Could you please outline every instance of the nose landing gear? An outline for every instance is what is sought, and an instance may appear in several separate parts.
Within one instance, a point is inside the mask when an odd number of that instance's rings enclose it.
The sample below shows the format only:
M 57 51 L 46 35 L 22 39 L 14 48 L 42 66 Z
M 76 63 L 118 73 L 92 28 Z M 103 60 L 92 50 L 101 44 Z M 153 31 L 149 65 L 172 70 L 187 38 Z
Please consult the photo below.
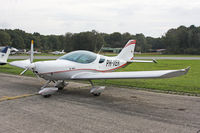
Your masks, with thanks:
M 39 94 L 46 98 L 50 97 L 51 95 L 55 93 L 59 90 L 65 89 L 64 88 L 65 86 L 69 84 L 63 80 L 64 81 L 56 81 L 58 82 L 52 81 L 56 84 L 55 85 L 54 87 L 47 87 L 51 81 L 52 80 L 48 80 L 44 85 L 45 86 L 42 86 L 40 91 L 37 93 Z
M 61 81 L 57 81 L 55 85 L 56 88 L 57 86 L 58 90 L 63 90 L 65 86 L 66 86 L 70 83 L 63 81 L 65 80 Z

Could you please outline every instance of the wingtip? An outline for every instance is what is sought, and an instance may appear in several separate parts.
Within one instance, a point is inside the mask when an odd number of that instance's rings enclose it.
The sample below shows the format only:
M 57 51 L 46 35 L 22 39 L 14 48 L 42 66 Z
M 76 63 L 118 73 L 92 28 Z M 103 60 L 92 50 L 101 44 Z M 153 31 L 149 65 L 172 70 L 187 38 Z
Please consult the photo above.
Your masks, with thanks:
M 185 68 L 185 72 L 187 73 L 190 69 L 192 67 L 188 66 L 189 67 Z
M 157 60 L 153 59 L 154 64 L 155 63 L 158 63 Z

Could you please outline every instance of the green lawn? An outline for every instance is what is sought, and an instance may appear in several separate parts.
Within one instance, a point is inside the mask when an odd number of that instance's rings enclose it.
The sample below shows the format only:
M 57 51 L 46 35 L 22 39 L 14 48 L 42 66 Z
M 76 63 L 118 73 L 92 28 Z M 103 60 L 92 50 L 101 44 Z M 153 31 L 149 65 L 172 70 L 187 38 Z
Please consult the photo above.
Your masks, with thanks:
M 149 53 L 143 53 L 141 54 L 136 54 L 133 56 L 138 57 L 200 57 L 200 55 L 183 55 L 179 54 L 181 55 L 178 54 L 174 55 L 176 54 L 172 55 L 163 54 Z M 113 53 L 101 53 L 102 55 L 111 56 L 116 56 L 119 54 Z
M 178 69 L 187 68 L 185 67 L 191 66 L 191 68 L 187 75 L 186 75 L 179 77 L 167 79 L 135 79 L 105 80 L 95 80 L 95 83 L 103 85 L 125 86 L 131 87 L 144 88 L 156 90 L 169 91 L 179 92 L 200 94 L 200 60 L 158 60 L 158 64 L 150 63 L 133 63 L 126 67 L 127 68 L 122 68 L 117 71 L 140 71 L 157 70 Z M 22 69 L 8 65 L 3 65 L 5 66 L 0 66 L 0 72 L 14 74 L 18 74 L 24 70 Z M 32 72 L 29 71 L 24 74 L 27 76 L 33 76 Z M 37 61 L 42 61 L 40 60 L 34 60 Z M 10 60 L 8 61 L 12 61 L 14 60 Z
M 135 54 L 135 57 L 200 57 L 200 55 L 180 55 L 182 54 L 178 55 L 180 54 L 173 55 L 171 55 L 163 54 L 165 55 L 161 54 L 154 54 L 148 53 L 145 53 L 141 54 Z
M 49 53 L 42 53 L 40 54 L 34 54 L 34 56 L 61 56 L 65 54 L 59 54 L 57 55 Z M 11 56 L 31 56 L 28 54 L 15 54 L 13 55 L 8 55 Z

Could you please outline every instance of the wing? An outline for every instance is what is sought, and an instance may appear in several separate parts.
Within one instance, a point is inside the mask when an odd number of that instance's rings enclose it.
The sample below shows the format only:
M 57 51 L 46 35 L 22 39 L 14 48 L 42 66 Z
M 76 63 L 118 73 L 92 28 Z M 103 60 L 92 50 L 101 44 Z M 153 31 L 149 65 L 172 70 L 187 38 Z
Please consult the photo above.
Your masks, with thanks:
M 189 67 L 185 69 L 175 70 L 167 70 L 149 71 L 144 71 L 126 72 L 112 72 L 98 73 L 86 72 L 80 73 L 71 77 L 71 79 L 81 80 L 85 80 L 102 79 L 139 79 L 156 78 L 168 78 L 180 76 L 185 74 L 189 71 L 190 67 Z

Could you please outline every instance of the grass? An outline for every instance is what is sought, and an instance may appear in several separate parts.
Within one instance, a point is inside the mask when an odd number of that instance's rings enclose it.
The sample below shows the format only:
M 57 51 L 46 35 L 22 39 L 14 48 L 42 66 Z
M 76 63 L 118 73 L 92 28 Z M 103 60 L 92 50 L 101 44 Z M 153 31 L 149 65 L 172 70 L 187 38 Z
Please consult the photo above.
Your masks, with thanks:
M 42 53 L 40 54 L 34 54 L 34 56 L 61 56 L 65 54 L 59 54 L 57 55 L 49 53 Z M 31 56 L 28 54 L 15 54 L 13 55 L 8 55 L 11 56 Z
M 138 57 L 200 57 L 200 55 L 170 55 L 164 54 L 166 55 L 161 54 L 149 53 L 143 53 L 141 54 L 136 54 L 133 56 Z M 117 56 L 117 54 L 115 53 L 109 53 L 103 54 L 102 52 L 103 55 L 110 56 Z
M 133 87 L 150 89 L 154 90 L 169 91 L 185 93 L 200 94 L 200 69 L 199 71 L 200 65 L 200 60 L 158 60 L 158 64 L 150 63 L 133 63 L 126 67 L 127 68 L 122 68 L 116 71 L 142 71 L 155 70 L 180 69 L 185 68 L 189 66 L 191 66 L 191 68 L 187 75 L 182 76 L 180 77 L 165 79 L 135 79 L 105 80 L 96 80 L 94 81 L 96 84 L 112 86 L 122 86 Z M 0 66 L 0 72 L 4 73 L 8 73 L 18 75 L 23 71 L 23 69 L 11 66 L 7 64 L 8 65 Z M 34 76 L 31 71 L 28 71 L 24 74 L 27 76 Z M 34 60 L 37 61 L 41 61 L 41 59 L 39 60 Z M 8 61 L 12 61 L 14 60 L 10 60 Z
M 172 55 L 162 54 L 148 53 L 145 53 L 141 54 L 135 54 L 135 57 L 200 57 L 200 55 L 186 55 L 188 54 L 184 55 L 180 54 Z

